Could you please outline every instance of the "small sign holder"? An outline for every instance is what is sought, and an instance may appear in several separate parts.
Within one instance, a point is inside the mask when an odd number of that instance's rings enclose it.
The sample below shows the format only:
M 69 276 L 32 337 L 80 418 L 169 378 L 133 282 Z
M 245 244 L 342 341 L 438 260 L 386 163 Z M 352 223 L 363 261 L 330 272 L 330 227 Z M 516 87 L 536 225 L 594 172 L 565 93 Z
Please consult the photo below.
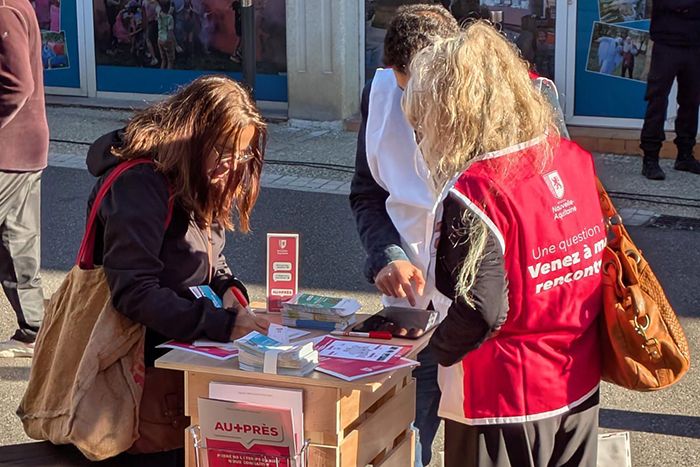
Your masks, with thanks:
M 266 289 L 267 305 L 267 311 L 271 313 L 279 313 L 283 302 L 290 299 L 298 291 L 299 238 L 299 234 L 289 233 L 267 233 Z

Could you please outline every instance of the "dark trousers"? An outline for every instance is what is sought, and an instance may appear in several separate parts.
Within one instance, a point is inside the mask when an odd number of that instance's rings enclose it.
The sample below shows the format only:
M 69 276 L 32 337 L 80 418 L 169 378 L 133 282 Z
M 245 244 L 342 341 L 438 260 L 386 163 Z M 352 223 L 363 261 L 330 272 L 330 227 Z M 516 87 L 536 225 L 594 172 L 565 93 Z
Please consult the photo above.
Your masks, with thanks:
M 633 58 L 630 62 L 626 63 L 623 61 L 621 68 L 621 77 L 625 77 L 626 73 L 630 79 L 633 79 L 633 73 L 635 65 L 634 59 Z
M 667 114 L 668 98 L 674 79 L 678 79 L 678 89 L 677 102 L 679 107 L 675 124 L 676 137 L 674 141 L 680 156 L 690 156 L 695 145 L 698 128 L 698 114 L 700 106 L 700 47 L 675 47 L 654 43 L 645 99 L 648 103 L 644 123 L 641 134 L 641 142 L 640 146 L 646 155 L 656 157 L 660 150 L 665 139 L 664 124 Z
M 39 272 L 40 266 L 40 227 L 41 171 L 33 172 L 12 172 L 0 171 L 0 281 L 7 297 L 17 316 L 18 328 L 13 338 L 28 343 L 34 342 L 44 314 L 43 297 Z
M 564 414 L 532 422 L 495 425 L 470 426 L 449 420 L 445 420 L 445 467 L 595 467 L 597 462 L 597 444 L 599 401 L 599 391 L 578 406 Z
M 438 414 L 441 392 L 437 381 L 438 365 L 429 345 L 417 355 L 417 359 L 421 365 L 413 371 L 413 375 L 416 380 L 416 416 L 414 424 L 418 430 L 421 447 L 421 460 L 424 467 L 430 463 L 432 456 L 432 445 L 441 421 Z

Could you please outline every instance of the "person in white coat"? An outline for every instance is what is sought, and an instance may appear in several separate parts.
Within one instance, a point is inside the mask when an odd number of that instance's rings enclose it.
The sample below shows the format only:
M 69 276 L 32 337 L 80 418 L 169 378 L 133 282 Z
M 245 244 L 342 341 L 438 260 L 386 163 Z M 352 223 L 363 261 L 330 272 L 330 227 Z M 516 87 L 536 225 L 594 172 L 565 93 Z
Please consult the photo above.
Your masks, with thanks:
M 411 60 L 418 51 L 431 44 L 434 38 L 456 35 L 460 26 L 447 10 L 438 5 L 412 5 L 399 8 L 387 31 L 384 43 L 384 63 L 387 68 L 377 70 L 373 79 L 364 89 L 362 99 L 362 123 L 358 138 L 355 174 L 351 186 L 350 202 L 362 243 L 367 253 L 366 276 L 383 293 L 383 304 L 447 310 L 450 301 L 435 290 L 431 262 L 434 258 L 434 227 L 438 206 L 438 195 L 429 188 L 426 167 L 418 150 L 413 129 L 406 120 L 401 108 L 403 90 L 409 78 L 407 71 Z M 417 384 L 416 426 L 419 432 L 422 453 L 418 461 L 425 465 L 430 464 L 432 443 L 440 423 L 437 413 L 440 395 L 437 379 L 437 363 L 427 349 L 418 355 L 421 366 L 414 371 Z

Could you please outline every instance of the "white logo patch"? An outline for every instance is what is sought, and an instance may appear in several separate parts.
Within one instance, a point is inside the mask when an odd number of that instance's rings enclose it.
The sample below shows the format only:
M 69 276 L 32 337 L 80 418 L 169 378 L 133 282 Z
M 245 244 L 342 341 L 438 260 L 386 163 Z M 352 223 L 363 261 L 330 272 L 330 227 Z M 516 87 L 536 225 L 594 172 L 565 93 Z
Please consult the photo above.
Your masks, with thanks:
M 554 197 L 558 199 L 562 199 L 565 193 L 565 190 L 563 182 L 557 171 L 552 171 L 542 176 L 544 180 L 551 192 Z

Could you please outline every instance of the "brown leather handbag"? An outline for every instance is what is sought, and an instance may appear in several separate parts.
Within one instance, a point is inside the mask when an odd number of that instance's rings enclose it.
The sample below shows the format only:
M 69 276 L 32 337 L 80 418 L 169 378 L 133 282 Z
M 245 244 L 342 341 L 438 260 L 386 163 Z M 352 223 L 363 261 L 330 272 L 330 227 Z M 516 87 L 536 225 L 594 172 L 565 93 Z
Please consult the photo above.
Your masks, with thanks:
M 598 181 L 598 188 L 602 210 L 608 227 L 608 244 L 603 255 L 603 287 L 604 311 L 601 318 L 602 378 L 606 381 L 632 390 L 649 391 L 665 388 L 679 381 L 689 368 L 690 362 L 689 347 L 683 330 L 657 279 L 641 252 L 632 241 L 602 184 Z
M 151 453 L 173 450 L 184 446 L 185 438 L 185 430 L 189 424 L 189 417 L 184 415 L 184 378 L 183 373 L 179 371 L 148 367 L 145 371 L 145 383 L 139 409 L 139 436 L 128 452 L 132 454 Z

